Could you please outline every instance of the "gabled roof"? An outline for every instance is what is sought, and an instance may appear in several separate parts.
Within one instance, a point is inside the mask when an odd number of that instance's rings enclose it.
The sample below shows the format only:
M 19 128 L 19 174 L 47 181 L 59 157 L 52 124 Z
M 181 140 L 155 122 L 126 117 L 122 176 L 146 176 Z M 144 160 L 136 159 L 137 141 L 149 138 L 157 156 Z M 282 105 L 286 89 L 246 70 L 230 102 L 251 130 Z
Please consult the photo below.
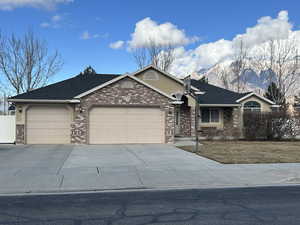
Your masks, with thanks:
M 177 99 L 173 97 L 152 86 L 137 78 L 129 74 L 124 74 L 126 75 L 119 76 L 107 82 L 97 86 L 92 89 L 89 90 L 74 97 L 75 98 L 81 98 L 100 89 L 105 87 L 116 82 L 125 78 L 129 78 L 134 80 L 139 83 L 140 83 L 149 88 L 164 96 L 173 100 L 175 100 Z
M 13 101 L 20 101 L 27 102 L 25 101 L 46 102 L 78 102 L 80 98 L 97 90 L 126 77 L 133 79 L 140 83 L 173 100 L 175 98 L 171 96 L 135 77 L 135 75 L 148 69 L 152 68 L 171 78 L 181 84 L 184 82 L 175 77 L 159 69 L 152 65 L 151 65 L 131 74 L 119 75 L 121 74 L 82 74 L 66 80 L 59 82 L 22 94 L 13 97 L 8 100 Z M 245 99 L 254 95 L 271 104 L 275 104 L 274 103 L 263 97 L 250 92 L 241 94 L 222 88 L 196 80 L 192 80 L 191 84 L 193 89 L 198 91 L 205 92 L 203 95 L 199 95 L 198 98 L 200 105 L 225 105 L 229 106 L 238 105 Z
M 149 69 L 153 69 L 159 72 L 173 80 L 179 83 L 180 84 L 184 85 L 184 82 L 178 78 L 165 71 L 162 70 L 155 66 L 151 64 L 141 69 L 130 74 L 131 76 L 135 76 L 140 73 Z M 193 87 L 191 87 L 195 90 L 197 90 L 197 88 Z
M 163 92 L 135 77 L 129 74 L 122 75 L 102 74 L 84 74 L 56 83 L 22 94 L 13 97 L 8 100 L 15 102 L 21 101 L 24 102 L 28 101 L 41 102 L 61 102 L 59 103 L 68 102 L 77 102 L 80 100 L 75 100 L 85 96 L 108 85 L 128 77 L 136 81 L 166 97 L 170 99 L 175 101 L 175 98 Z
M 191 80 L 191 85 L 199 89 L 202 92 L 206 92 L 202 95 L 199 95 L 198 98 L 200 105 L 238 105 L 240 104 L 236 101 L 239 99 L 249 94 L 249 92 L 247 93 L 238 93 L 219 87 L 210 84 L 197 80 Z
M 272 101 L 268 99 L 253 92 L 251 92 L 237 100 L 238 104 L 239 103 L 248 98 L 254 96 L 270 104 L 275 105 L 275 102 Z
M 29 100 L 69 100 L 80 94 L 92 89 L 119 76 L 119 74 L 102 74 L 88 75 L 78 75 L 72 78 L 59 82 L 40 88 L 34 90 L 27 93 L 22 94 L 9 98 L 12 100 L 16 100 L 20 99 Z

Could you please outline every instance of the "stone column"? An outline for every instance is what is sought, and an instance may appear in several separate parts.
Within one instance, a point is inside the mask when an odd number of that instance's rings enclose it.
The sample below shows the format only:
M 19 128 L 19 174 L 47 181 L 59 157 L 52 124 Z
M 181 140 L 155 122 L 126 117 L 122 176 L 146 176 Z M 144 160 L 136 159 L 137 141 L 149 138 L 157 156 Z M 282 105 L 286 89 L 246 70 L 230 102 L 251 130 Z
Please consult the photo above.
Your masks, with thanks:
M 165 140 L 166 138 L 165 142 L 169 144 L 173 144 L 174 143 L 175 129 L 175 107 L 172 105 L 171 105 L 164 108 L 166 115 L 166 123 Z
M 71 125 L 71 143 L 74 144 L 88 144 L 87 138 L 88 140 L 87 133 L 87 113 L 88 113 L 86 109 L 81 108 L 79 104 L 75 106 L 75 109 L 74 120 Z
M 16 127 L 16 144 L 25 144 L 25 125 L 23 124 L 17 124 Z
M 241 109 L 240 107 L 236 107 L 234 108 L 233 109 L 233 113 L 232 111 L 233 119 L 233 135 L 234 137 L 238 137 L 240 138 L 242 134 L 242 118 Z

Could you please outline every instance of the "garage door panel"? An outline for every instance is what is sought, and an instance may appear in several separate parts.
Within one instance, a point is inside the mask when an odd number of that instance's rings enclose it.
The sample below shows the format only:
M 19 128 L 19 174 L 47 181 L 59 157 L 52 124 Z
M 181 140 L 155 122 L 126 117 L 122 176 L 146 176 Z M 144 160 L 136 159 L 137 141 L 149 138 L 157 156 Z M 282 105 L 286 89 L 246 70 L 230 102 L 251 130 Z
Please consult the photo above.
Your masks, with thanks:
M 164 113 L 158 108 L 148 108 L 126 107 L 119 108 L 113 107 L 99 107 L 97 108 L 93 108 L 90 112 L 89 130 L 90 142 L 92 144 L 102 144 L 125 143 L 164 143 Z
M 69 110 L 64 106 L 34 106 L 29 108 L 27 112 L 27 144 L 70 144 L 71 124 L 71 114 Z
M 45 127 L 49 130 L 54 129 L 54 130 L 61 129 L 70 130 L 70 128 L 66 128 L 66 125 L 63 123 L 47 123 L 39 122 L 41 123 L 36 123 L 36 121 L 34 122 L 29 122 L 28 128 L 31 129 L 44 129 Z

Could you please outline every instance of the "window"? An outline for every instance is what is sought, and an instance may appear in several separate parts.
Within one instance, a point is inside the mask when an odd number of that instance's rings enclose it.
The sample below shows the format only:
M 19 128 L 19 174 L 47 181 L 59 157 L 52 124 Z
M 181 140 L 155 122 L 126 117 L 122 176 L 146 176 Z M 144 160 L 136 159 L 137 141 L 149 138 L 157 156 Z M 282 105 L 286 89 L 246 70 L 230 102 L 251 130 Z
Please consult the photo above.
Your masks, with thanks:
M 261 107 L 260 103 L 259 103 L 255 101 L 248 101 L 250 102 L 246 102 L 244 105 L 244 111 L 247 112 L 261 112 Z
M 202 123 L 218 123 L 220 118 L 220 114 L 218 109 L 201 109 L 201 115 Z

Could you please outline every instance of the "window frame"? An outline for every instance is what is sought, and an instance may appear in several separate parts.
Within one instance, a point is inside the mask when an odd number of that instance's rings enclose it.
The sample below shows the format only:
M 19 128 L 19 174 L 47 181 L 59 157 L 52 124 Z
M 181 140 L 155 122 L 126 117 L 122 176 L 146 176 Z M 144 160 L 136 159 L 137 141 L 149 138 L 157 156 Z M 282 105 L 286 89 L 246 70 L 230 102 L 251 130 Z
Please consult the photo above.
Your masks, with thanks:
M 252 101 L 248 101 L 243 104 L 243 112 L 254 112 L 258 113 L 262 112 L 262 110 L 261 103 L 258 102 L 254 100 L 250 100 Z M 246 106 L 246 104 L 250 104 L 251 103 L 255 103 L 254 105 Z
M 201 111 L 201 121 L 199 121 L 203 124 L 219 124 L 221 121 L 221 110 L 218 108 L 204 108 L 204 110 L 202 108 Z M 208 121 L 203 121 L 203 113 L 202 115 L 203 111 L 205 110 L 209 111 L 208 112 Z M 217 121 L 215 120 L 216 118 L 213 119 L 212 113 L 214 112 L 218 112 Z

